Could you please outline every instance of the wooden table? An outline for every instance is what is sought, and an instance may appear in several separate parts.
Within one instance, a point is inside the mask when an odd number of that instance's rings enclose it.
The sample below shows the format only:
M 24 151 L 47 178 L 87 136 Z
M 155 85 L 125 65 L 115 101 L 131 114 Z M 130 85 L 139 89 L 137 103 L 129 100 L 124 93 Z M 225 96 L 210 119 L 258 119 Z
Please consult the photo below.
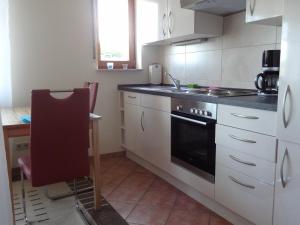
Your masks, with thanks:
M 26 124 L 20 121 L 20 115 L 30 115 L 30 107 L 20 107 L 18 108 L 5 108 L 1 109 L 1 117 L 3 129 L 5 149 L 6 153 L 7 165 L 9 176 L 9 185 L 11 193 L 11 196 L 13 196 L 12 183 L 12 165 L 10 153 L 11 151 L 9 142 L 9 138 L 25 136 L 30 136 L 30 124 Z M 94 184 L 95 192 L 94 190 L 95 209 L 99 209 L 101 204 L 101 190 L 100 169 L 100 153 L 98 145 L 99 131 L 98 132 L 99 121 L 102 117 L 94 114 L 90 114 L 90 128 L 92 131 L 92 143 L 91 143 L 93 154 L 93 165 L 94 171 L 93 176 Z M 13 200 L 12 205 L 13 207 Z

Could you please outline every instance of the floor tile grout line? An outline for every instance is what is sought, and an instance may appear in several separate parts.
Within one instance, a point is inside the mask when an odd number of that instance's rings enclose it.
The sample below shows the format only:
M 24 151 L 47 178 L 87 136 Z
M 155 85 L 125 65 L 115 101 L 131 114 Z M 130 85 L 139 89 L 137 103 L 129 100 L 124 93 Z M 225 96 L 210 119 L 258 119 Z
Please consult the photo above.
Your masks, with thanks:
M 180 191 L 181 192 L 180 190 L 174 202 L 173 206 L 172 206 L 169 214 L 165 223 L 165 225 L 167 225 L 168 222 L 174 209 L 175 209 L 175 206 L 177 202 L 180 195 Z M 172 186 L 174 187 L 173 184 Z
M 155 176 L 154 174 L 154 178 L 150 185 L 146 189 L 144 193 L 135 204 L 135 205 L 129 213 L 125 220 L 126 220 L 127 223 L 127 220 L 130 215 L 138 205 L 138 204 L 140 201 L 145 195 L 149 190 L 150 188 L 153 184 L 157 178 L 156 174 Z

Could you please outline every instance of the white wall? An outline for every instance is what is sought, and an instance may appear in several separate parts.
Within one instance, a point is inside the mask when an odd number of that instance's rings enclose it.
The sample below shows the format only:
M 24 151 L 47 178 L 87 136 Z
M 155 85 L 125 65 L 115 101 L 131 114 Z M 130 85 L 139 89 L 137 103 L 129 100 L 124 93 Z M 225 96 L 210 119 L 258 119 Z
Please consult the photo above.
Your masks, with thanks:
M 12 94 L 14 106 L 28 106 L 30 103 L 30 89 L 46 88 L 57 89 L 78 87 L 82 86 L 84 81 L 99 81 L 100 87 L 95 112 L 103 116 L 100 133 L 101 141 L 101 151 L 104 153 L 120 151 L 120 138 L 118 100 L 117 84 L 126 83 L 141 83 L 148 82 L 148 74 L 147 68 L 148 64 L 156 61 L 157 55 L 156 47 L 152 48 L 148 47 L 144 49 L 147 54 L 143 59 L 144 71 L 126 72 L 103 72 L 97 71 L 93 57 L 92 10 L 92 0 L 10 0 L 11 37 L 12 65 Z
M 1 225 L 11 225 L 12 223 L 12 210 L 11 203 L 9 186 L 8 181 L 8 176 L 6 156 L 4 146 L 3 135 L 3 131 L 2 127 L 1 118 L 0 119 L 0 197 L 1 201 L 0 208 L 0 221 Z
M 241 88 L 255 88 L 254 84 L 254 80 L 257 74 L 261 72 L 261 67 L 262 53 L 264 50 L 280 48 L 281 31 L 281 27 L 258 25 L 245 23 L 245 13 L 241 12 L 224 18 L 224 33 L 222 37 L 210 39 L 206 43 L 183 46 L 173 46 L 165 48 L 164 57 L 164 63 L 167 71 L 174 75 L 181 80 L 183 84 L 192 83 L 196 83 L 200 85 L 211 85 Z M 170 82 L 167 78 L 166 83 Z

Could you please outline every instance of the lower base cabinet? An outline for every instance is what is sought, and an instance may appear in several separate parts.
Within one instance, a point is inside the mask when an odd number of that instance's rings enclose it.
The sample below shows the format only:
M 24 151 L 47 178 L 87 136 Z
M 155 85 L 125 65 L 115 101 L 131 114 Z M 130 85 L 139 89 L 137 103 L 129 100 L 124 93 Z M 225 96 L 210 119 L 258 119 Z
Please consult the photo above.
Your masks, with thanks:
M 293 225 L 300 224 L 299 220 L 300 208 L 299 210 L 300 188 L 300 145 L 295 144 L 286 142 L 279 141 L 278 150 L 278 158 L 276 170 L 275 196 L 274 205 L 274 225 Z
M 273 207 L 273 201 L 274 187 L 263 183 L 255 179 L 221 165 L 217 163 L 216 167 L 215 200 L 219 203 L 252 222 L 258 225 L 272 225 Z

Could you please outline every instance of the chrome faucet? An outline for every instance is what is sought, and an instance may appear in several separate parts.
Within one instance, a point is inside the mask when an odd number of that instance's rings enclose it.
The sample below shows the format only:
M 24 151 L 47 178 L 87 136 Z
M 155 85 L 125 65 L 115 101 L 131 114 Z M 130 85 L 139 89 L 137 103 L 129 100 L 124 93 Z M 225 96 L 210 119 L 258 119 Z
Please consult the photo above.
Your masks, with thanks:
M 165 75 L 170 77 L 173 83 L 177 90 L 178 89 L 179 90 L 181 88 L 180 81 L 179 79 L 175 79 L 172 75 L 166 72 L 165 71 Z

